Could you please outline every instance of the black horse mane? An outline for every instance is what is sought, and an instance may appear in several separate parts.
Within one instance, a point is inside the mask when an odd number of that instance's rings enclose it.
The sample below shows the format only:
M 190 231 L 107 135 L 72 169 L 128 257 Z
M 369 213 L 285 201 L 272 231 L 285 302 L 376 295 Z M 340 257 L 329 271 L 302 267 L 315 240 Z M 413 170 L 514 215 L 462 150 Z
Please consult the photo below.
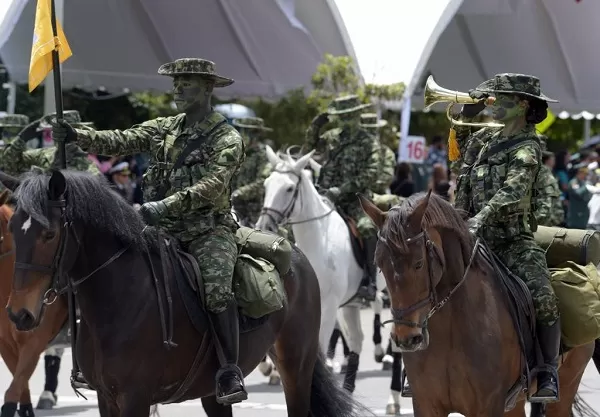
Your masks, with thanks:
M 462 251 L 463 258 L 466 260 L 470 259 L 473 241 L 465 221 L 466 215 L 463 211 L 455 209 L 451 204 L 439 196 L 432 193 L 429 198 L 428 205 L 423 217 L 423 229 L 433 228 L 450 231 L 454 233 Z M 408 252 L 407 241 L 408 237 L 405 230 L 409 217 L 427 195 L 424 191 L 410 196 L 400 206 L 395 206 L 389 210 L 387 218 L 382 230 L 382 234 L 387 240 L 391 242 L 401 251 L 406 253 Z
M 66 170 L 60 170 L 66 181 L 66 215 L 68 220 L 81 225 L 86 229 L 90 228 L 102 233 L 112 235 L 124 245 L 130 245 L 135 249 L 139 249 L 155 246 L 144 230 L 146 226 L 141 217 L 131 205 L 111 188 L 105 177 L 85 172 Z M 15 193 L 18 205 L 22 209 L 45 227 L 49 227 L 48 211 L 49 173 L 31 171 L 23 175 L 21 182 Z

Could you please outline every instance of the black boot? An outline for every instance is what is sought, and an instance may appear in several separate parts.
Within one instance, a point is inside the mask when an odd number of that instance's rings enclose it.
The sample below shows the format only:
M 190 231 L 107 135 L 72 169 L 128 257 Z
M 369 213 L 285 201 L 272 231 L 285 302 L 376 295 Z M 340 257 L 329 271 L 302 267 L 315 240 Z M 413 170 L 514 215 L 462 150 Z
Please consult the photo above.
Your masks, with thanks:
M 226 405 L 231 405 L 246 400 L 248 396 L 244 386 L 244 378 L 241 369 L 237 366 L 239 350 L 239 331 L 238 312 L 236 303 L 231 303 L 228 309 L 218 314 L 210 314 L 215 337 L 215 345 L 221 366 L 216 376 L 216 400 L 219 404 Z
M 537 334 L 541 350 L 545 368 L 538 372 L 537 379 L 537 392 L 530 397 L 530 402 L 545 403 L 559 401 L 558 364 L 558 360 L 560 351 L 561 331 L 560 318 L 551 326 L 546 326 L 538 323 L 537 328 Z
M 377 237 L 375 236 L 363 240 L 363 253 L 365 260 L 365 264 L 363 272 L 363 278 L 357 294 L 357 296 L 368 301 L 375 301 L 377 289 L 376 286 L 376 279 L 377 269 L 374 258 L 377 241 Z
M 406 370 L 404 368 L 402 371 L 402 375 L 401 396 L 404 397 L 412 397 L 412 391 L 406 374 Z

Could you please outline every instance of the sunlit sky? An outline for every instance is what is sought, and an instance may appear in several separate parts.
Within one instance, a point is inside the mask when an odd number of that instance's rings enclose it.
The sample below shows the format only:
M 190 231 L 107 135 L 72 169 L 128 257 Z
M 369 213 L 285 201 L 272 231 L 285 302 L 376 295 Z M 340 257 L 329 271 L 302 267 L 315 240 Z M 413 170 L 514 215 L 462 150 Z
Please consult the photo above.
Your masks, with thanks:
M 334 0 L 343 19 L 353 45 L 361 71 L 366 82 L 371 82 L 379 84 L 387 84 L 397 82 L 409 82 L 425 46 L 429 39 L 429 35 L 437 23 L 449 0 L 368 0 Z

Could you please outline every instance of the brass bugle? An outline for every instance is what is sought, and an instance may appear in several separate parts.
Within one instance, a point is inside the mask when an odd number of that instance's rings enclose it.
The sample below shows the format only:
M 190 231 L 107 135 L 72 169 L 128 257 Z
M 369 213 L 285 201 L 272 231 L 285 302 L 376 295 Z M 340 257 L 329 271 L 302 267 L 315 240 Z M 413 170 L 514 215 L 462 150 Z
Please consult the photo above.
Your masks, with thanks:
M 470 97 L 468 93 L 461 92 L 447 89 L 440 86 L 434 81 L 433 76 L 430 75 L 427 80 L 425 87 L 424 97 L 425 111 L 436 103 L 445 102 L 449 103 L 446 111 L 446 115 L 453 125 L 463 126 L 486 127 L 504 127 L 504 125 L 502 124 L 491 122 L 469 123 L 454 119 L 451 114 L 451 109 L 454 104 L 475 104 L 483 100 L 488 100 L 487 98 L 481 99 L 475 99 Z

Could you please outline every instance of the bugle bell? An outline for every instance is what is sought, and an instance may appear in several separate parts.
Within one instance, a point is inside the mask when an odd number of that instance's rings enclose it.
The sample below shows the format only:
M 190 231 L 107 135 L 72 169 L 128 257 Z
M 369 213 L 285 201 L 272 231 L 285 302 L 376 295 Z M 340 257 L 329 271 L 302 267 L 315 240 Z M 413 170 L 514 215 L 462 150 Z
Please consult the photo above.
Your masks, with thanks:
M 442 87 L 437 84 L 431 75 L 427 78 L 424 94 L 425 111 L 435 104 L 441 102 L 445 102 L 450 103 L 447 108 L 446 113 L 447 118 L 451 121 L 453 125 L 463 126 L 486 127 L 504 127 L 504 125 L 499 123 L 489 122 L 473 123 L 465 122 L 452 118 L 451 113 L 452 106 L 455 104 L 475 104 L 483 100 L 488 100 L 488 98 L 480 99 L 474 99 L 467 93 L 451 90 Z

